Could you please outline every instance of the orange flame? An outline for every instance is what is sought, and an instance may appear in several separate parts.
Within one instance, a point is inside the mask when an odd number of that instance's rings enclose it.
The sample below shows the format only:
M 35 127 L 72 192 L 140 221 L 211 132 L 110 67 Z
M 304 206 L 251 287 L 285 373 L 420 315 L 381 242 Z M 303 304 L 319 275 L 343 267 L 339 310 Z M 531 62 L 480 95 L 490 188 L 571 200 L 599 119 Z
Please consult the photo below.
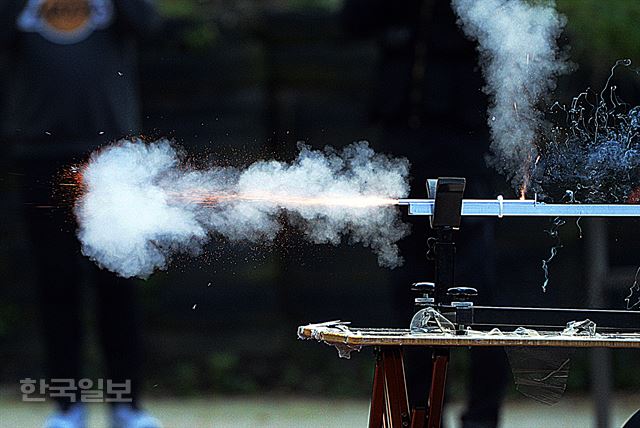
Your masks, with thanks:
M 193 203 L 202 205 L 211 206 L 226 202 L 270 202 L 274 205 L 282 207 L 317 206 L 333 206 L 351 208 L 364 208 L 385 206 L 399 204 L 397 199 L 374 196 L 346 196 L 342 195 L 314 197 L 299 196 L 265 192 L 212 194 L 208 191 L 192 190 L 190 191 L 177 193 L 172 195 L 172 197 Z
M 350 208 L 369 208 L 395 205 L 399 203 L 398 199 L 371 195 L 342 195 L 310 197 L 267 192 L 243 192 L 237 193 L 227 192 L 213 193 L 209 190 L 201 189 L 187 189 L 183 191 L 168 193 L 172 199 L 205 206 L 213 206 L 227 202 L 264 202 L 285 208 L 290 207 L 313 206 L 330 206 Z M 86 190 L 83 181 L 83 175 L 84 165 L 74 165 L 64 170 L 64 171 L 58 184 L 69 190 L 64 191 L 72 197 L 65 197 L 73 202 Z

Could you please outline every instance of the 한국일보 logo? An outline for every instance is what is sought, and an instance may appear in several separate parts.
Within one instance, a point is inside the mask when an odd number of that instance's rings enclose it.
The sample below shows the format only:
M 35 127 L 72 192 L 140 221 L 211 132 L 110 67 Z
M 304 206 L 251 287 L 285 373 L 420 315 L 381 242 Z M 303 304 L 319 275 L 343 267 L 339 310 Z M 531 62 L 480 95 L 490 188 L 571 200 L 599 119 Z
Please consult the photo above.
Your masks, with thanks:
M 113 5 L 111 0 L 29 0 L 27 4 L 17 20 L 18 29 L 25 32 L 37 32 L 50 41 L 59 44 L 72 44 L 85 40 L 93 31 L 103 29 L 109 26 L 113 17 Z

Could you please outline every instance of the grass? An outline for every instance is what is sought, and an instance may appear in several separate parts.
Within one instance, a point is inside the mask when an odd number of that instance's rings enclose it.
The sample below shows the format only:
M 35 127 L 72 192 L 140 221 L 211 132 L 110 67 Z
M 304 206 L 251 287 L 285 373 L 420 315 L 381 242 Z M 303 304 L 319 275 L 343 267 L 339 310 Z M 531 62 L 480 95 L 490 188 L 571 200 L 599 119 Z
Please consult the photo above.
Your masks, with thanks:
M 365 427 L 367 423 L 368 401 L 339 399 L 333 400 L 286 397 L 256 397 L 234 398 L 209 396 L 195 399 L 154 399 L 148 402 L 146 408 L 163 421 L 165 428 L 246 427 L 312 428 L 317 427 Z M 510 400 L 506 403 L 501 426 L 511 428 L 529 428 L 533 426 L 557 426 L 565 428 L 579 427 L 584 428 L 595 426 L 589 400 L 585 397 L 566 397 L 554 406 L 548 407 L 526 399 Z M 51 408 L 50 404 L 28 403 L 0 398 L 0 428 L 36 427 L 41 425 Z M 621 426 L 625 419 L 639 407 L 640 399 L 638 395 L 617 396 L 611 410 L 613 426 Z M 107 428 L 107 405 L 91 405 L 89 428 Z M 458 418 L 462 408 L 462 403 L 451 403 L 447 409 L 447 428 L 459 428 Z

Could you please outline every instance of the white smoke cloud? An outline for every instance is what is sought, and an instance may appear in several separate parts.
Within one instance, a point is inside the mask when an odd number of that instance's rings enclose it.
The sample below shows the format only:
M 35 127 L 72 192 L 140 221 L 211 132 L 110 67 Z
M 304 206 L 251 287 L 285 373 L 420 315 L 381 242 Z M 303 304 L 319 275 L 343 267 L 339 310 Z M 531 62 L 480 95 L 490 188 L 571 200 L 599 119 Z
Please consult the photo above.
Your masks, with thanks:
M 405 197 L 408 193 L 407 179 L 409 166 L 406 159 L 394 159 L 374 152 L 366 142 L 355 143 L 338 152 L 329 148 L 319 152 L 301 144 L 299 156 L 292 162 L 260 161 L 243 170 L 228 168 L 193 169 L 188 166 L 175 146 L 166 140 L 148 144 L 137 141 L 121 141 L 94 153 L 83 171 L 84 192 L 75 207 L 83 253 L 99 265 L 124 277 L 147 277 L 156 269 L 165 269 L 173 254 L 185 251 L 198 254 L 211 234 L 219 234 L 231 240 L 261 241 L 274 239 L 281 227 L 278 217 L 284 212 L 291 223 L 298 227 L 309 242 L 338 244 L 344 240 L 370 247 L 377 255 L 382 266 L 395 267 L 402 263 L 396 242 L 408 234 L 408 226 L 400 221 L 397 208 L 390 204 L 388 198 Z
M 555 86 L 556 76 L 567 70 L 568 66 L 559 53 L 556 41 L 565 23 L 565 18 L 555 10 L 553 1 L 500 0 L 452 0 L 453 7 L 459 18 L 459 23 L 468 37 L 477 41 L 481 64 L 486 82 L 485 92 L 490 96 L 489 121 L 492 137 L 493 164 L 502 173 L 511 178 L 514 185 L 520 185 L 527 180 L 528 163 L 534 160 L 537 154 L 534 145 L 537 132 L 544 123 L 543 116 L 536 106 Z

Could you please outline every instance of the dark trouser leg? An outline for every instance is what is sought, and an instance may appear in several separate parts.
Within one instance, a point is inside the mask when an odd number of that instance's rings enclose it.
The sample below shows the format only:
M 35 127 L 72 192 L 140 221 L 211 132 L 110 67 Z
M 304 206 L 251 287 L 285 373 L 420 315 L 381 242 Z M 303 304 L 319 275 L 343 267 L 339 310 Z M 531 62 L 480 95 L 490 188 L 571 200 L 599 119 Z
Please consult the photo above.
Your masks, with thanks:
M 505 352 L 502 348 L 483 348 L 473 347 L 470 352 L 470 369 L 468 382 L 467 405 L 462 417 L 463 428 L 494 428 L 498 426 L 499 413 L 506 389 L 509 376 L 509 367 Z M 460 259 L 467 262 L 460 265 L 459 279 L 461 284 L 479 288 L 478 304 L 494 305 L 499 303 L 500 297 L 497 292 L 497 284 L 495 276 L 495 258 L 493 245 L 494 225 L 491 220 L 471 220 L 467 229 L 460 248 Z
M 80 378 L 81 366 L 82 327 L 81 294 L 76 269 L 75 259 L 65 254 L 67 248 L 61 248 L 57 245 L 35 244 L 45 247 L 35 251 L 34 256 L 41 261 L 37 262 L 37 280 L 43 325 L 46 372 L 48 378 L 69 379 L 76 381 Z M 70 406 L 71 400 L 67 398 L 57 398 L 58 403 L 64 411 Z M 56 236 L 39 234 L 41 240 L 55 240 Z
M 81 303 L 80 274 L 78 270 L 79 247 L 75 238 L 72 216 L 68 207 L 56 207 L 51 198 L 52 184 L 51 178 L 55 171 L 56 161 L 29 164 L 25 174 L 26 180 L 23 198 L 26 227 L 31 244 L 41 316 L 44 343 L 46 374 L 47 378 L 72 379 L 76 382 L 80 378 L 81 364 L 82 307 Z M 63 410 L 69 407 L 72 401 L 68 398 L 56 398 L 57 402 Z
M 99 335 L 104 352 L 104 356 L 107 372 L 107 378 L 119 384 L 131 380 L 131 394 L 127 394 L 135 407 L 139 395 L 141 372 L 141 347 L 140 316 L 136 296 L 136 284 L 131 280 L 121 278 L 112 273 L 105 270 L 95 271 L 95 281 L 98 310 L 98 321 Z
M 509 378 L 508 363 L 505 352 L 502 348 L 477 348 L 472 348 L 470 362 L 471 366 L 469 384 L 468 404 L 462 418 L 464 428 L 493 428 L 498 426 L 499 412 Z

